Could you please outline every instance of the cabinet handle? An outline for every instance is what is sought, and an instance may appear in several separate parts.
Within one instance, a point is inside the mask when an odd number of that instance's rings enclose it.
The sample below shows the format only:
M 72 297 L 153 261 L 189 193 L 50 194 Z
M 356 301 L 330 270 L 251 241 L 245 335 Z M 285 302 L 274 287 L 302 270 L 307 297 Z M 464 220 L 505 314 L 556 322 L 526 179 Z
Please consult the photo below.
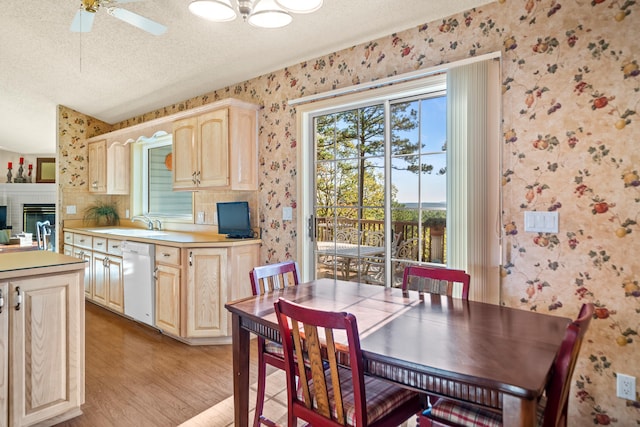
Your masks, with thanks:
M 196 175 L 197 176 L 196 180 L 198 185 L 199 185 L 201 181 L 200 182 L 200 177 L 201 173 L 199 170 Z
M 96 246 L 101 246 L 104 244 L 102 242 L 98 242 L 97 241 Z
M 21 292 L 20 287 L 16 287 L 17 296 L 16 300 L 16 304 L 15 308 L 17 312 L 18 310 L 19 312 L 22 301 L 22 296 Z
M 157 280 L 157 277 L 158 267 L 155 267 L 153 272 L 153 276 L 154 280 Z
M 1 289 L 0 291 L 0 313 L 2 313 L 2 310 L 4 306 L 4 297 Z
M 189 266 L 192 266 L 193 265 L 192 258 L 192 253 L 190 250 L 189 255 Z
M 192 180 L 193 184 L 196 184 L 197 180 L 196 182 L 196 174 L 195 170 L 192 174 Z
M 165 257 L 169 257 L 172 255 L 169 253 L 162 253 L 162 256 Z

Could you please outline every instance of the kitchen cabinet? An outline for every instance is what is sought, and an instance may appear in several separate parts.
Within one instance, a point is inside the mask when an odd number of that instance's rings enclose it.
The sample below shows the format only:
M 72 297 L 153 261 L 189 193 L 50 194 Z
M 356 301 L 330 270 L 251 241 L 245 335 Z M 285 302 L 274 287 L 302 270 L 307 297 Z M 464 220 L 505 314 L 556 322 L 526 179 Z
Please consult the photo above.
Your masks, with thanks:
M 119 195 L 125 195 L 129 194 L 130 167 L 130 150 L 129 145 L 118 141 L 114 141 L 102 139 L 88 143 L 88 172 L 89 192 L 93 193 Z
M 65 246 L 69 246 L 67 244 L 68 240 L 73 242 L 73 246 L 71 249 L 72 256 L 85 260 L 84 289 L 85 299 L 93 300 L 94 291 L 93 288 L 93 251 L 92 253 L 93 238 L 90 236 L 74 233 L 69 233 L 65 232 Z
M 155 253 L 156 255 L 156 262 L 154 274 L 155 282 L 155 320 L 156 326 L 164 332 L 179 337 L 181 324 L 180 319 L 180 307 L 181 296 L 180 289 L 181 281 L 180 248 L 166 246 L 160 245 L 156 245 Z
M 123 262 L 121 254 L 121 240 L 108 239 L 93 237 L 93 267 L 92 271 L 93 277 L 93 296 L 92 301 L 111 309 L 119 313 L 124 313 L 123 274 Z
M 0 426 L 29 426 L 37 424 L 53 424 L 81 414 L 80 407 L 84 400 L 84 305 L 80 288 L 82 269 L 71 272 L 60 272 L 30 277 L 23 269 L 18 278 L 9 278 L 0 282 L 0 288 L 3 304 L 0 314 Z
M 237 190 L 256 190 L 258 185 L 257 171 L 258 167 L 257 156 L 258 151 L 257 140 L 257 106 L 250 104 L 230 103 L 226 107 L 181 119 L 173 122 L 173 190 L 194 190 L 215 188 Z
M 120 313 L 124 313 L 123 270 L 123 265 L 121 245 L 122 241 L 118 239 L 95 237 L 79 233 L 64 232 L 65 247 L 64 253 L 85 260 L 84 294 L 86 299 Z M 72 245 L 67 242 L 72 242 Z
M 7 282 L 0 282 L 0 427 L 4 427 L 8 426 L 9 398 L 9 328 L 9 311 L 8 291 L 9 287 Z
M 209 338 L 227 335 L 227 316 L 224 304 L 227 299 L 227 248 L 196 248 L 188 250 L 186 271 L 187 276 L 186 287 L 186 307 L 187 313 L 186 338 Z
M 124 239 L 149 243 L 155 241 L 155 267 L 154 326 L 167 335 L 191 345 L 229 344 L 231 337 L 230 315 L 224 307 L 226 302 L 250 296 L 249 270 L 260 263 L 260 240 L 247 240 L 240 242 L 213 239 L 193 244 L 191 240 L 198 241 L 197 235 L 168 231 L 159 239 L 120 236 L 79 229 L 64 229 L 65 252 L 71 250 L 77 257 L 89 260 L 87 274 L 93 274 L 93 281 L 87 285 L 86 299 L 104 306 L 118 313 L 124 313 L 124 305 L 120 303 L 124 288 L 122 276 L 121 251 L 119 246 Z M 110 269 L 104 266 L 108 258 Z M 176 241 L 172 241 L 174 232 Z

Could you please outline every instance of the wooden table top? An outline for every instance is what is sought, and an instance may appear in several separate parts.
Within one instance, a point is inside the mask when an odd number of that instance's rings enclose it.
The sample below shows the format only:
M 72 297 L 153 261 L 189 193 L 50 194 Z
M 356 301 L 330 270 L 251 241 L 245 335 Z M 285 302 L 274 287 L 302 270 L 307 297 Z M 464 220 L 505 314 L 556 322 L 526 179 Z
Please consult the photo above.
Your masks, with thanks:
M 495 305 L 426 294 L 423 302 L 414 291 L 403 297 L 402 290 L 329 279 L 319 279 L 305 284 L 227 304 L 227 309 L 243 318 L 278 330 L 272 303 L 280 297 L 319 309 L 352 312 L 357 318 L 364 357 L 374 365 L 378 362 L 386 367 L 392 366 L 407 372 L 472 384 L 525 399 L 534 399 L 543 392 L 552 363 L 571 319 Z

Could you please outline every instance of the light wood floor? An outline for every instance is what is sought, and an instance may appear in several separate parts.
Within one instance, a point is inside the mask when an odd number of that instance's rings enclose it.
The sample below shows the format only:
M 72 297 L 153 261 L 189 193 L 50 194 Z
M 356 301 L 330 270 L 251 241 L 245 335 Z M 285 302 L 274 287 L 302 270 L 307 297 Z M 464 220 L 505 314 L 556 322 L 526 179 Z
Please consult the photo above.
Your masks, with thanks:
M 82 407 L 83 415 L 58 425 L 66 427 L 176 426 L 233 395 L 231 346 L 188 346 L 147 327 L 114 314 L 91 303 L 86 303 L 86 402 Z M 251 383 L 255 382 L 256 351 L 252 340 Z

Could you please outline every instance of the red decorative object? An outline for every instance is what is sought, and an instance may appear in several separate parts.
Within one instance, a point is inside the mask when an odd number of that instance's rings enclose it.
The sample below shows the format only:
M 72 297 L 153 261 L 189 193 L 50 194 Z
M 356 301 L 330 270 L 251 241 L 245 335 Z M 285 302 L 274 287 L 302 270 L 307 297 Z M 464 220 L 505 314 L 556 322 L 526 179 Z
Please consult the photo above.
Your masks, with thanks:
M 8 162 L 8 169 L 12 169 L 12 162 Z
M 31 164 L 29 164 L 28 167 L 29 170 L 32 170 L 33 169 L 33 165 Z
M 24 164 L 24 157 L 20 157 L 19 161 L 20 165 Z

